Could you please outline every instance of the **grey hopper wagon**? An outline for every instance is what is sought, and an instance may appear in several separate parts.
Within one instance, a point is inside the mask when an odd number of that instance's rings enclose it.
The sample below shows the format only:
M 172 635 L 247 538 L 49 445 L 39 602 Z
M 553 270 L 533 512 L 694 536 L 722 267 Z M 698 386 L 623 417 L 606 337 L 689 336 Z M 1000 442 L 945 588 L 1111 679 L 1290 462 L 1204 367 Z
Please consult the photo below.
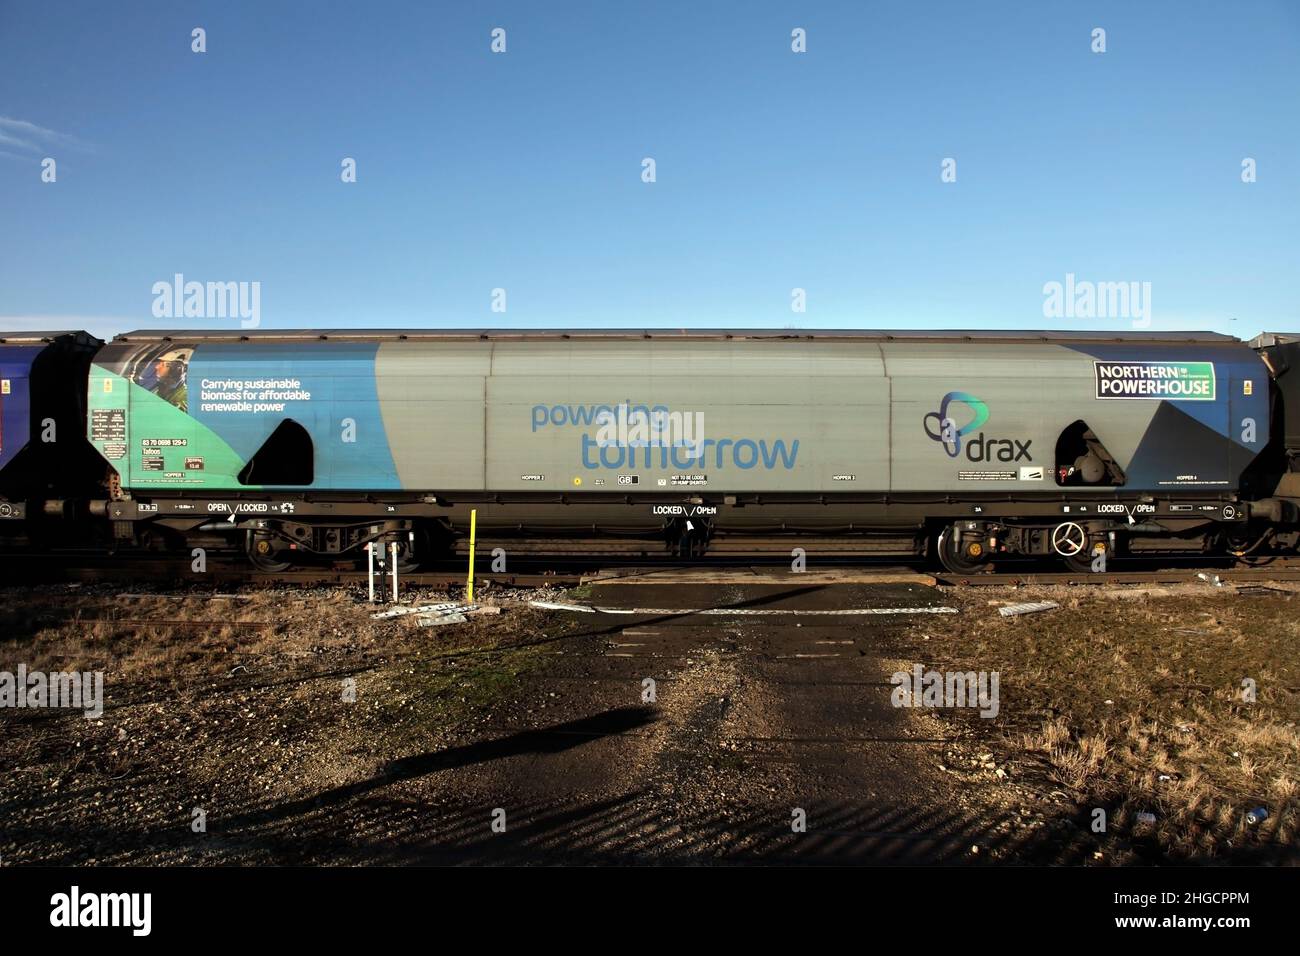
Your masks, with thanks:
M 471 507 L 485 533 L 650 537 L 686 554 L 725 536 L 798 533 L 891 536 L 907 549 L 937 547 L 950 566 L 972 569 L 1001 553 L 1053 554 L 1081 564 L 1102 554 L 1143 548 L 1201 551 L 1211 544 L 1245 547 L 1257 530 L 1251 516 L 1265 506 L 1293 519 L 1294 505 L 1273 495 L 1278 464 L 1272 439 L 1274 376 L 1257 351 L 1232 337 L 1209 334 L 1128 333 L 665 330 L 555 331 L 321 331 L 243 333 L 131 333 L 121 342 L 221 343 L 252 358 L 267 347 L 293 345 L 296 367 L 321 373 L 346 346 L 373 347 L 374 390 L 394 479 L 381 487 L 299 487 L 225 495 L 292 505 L 293 515 L 258 515 L 258 534 L 277 552 L 298 533 L 298 551 L 331 554 L 330 528 L 342 551 L 356 549 L 373 514 L 387 518 L 380 536 L 445 542 L 464 532 Z M 183 489 L 156 484 L 137 493 L 151 511 L 121 515 L 185 527 L 176 505 L 204 507 Z

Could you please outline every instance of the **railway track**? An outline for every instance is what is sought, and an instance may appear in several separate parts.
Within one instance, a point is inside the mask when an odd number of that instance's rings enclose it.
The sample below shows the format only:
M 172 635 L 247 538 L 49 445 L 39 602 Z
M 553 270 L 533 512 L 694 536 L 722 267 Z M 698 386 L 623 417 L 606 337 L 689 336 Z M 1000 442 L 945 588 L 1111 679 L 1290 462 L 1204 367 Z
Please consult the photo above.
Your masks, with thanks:
M 1245 585 L 1258 585 L 1268 582 L 1300 582 L 1300 567 L 1293 566 L 1286 569 L 1256 568 L 1241 568 L 1199 571 L 1194 569 L 1178 568 L 1148 570 L 1140 569 L 1092 574 L 1082 574 L 1075 572 L 1041 572 L 1025 573 L 1007 572 L 983 575 L 961 576 L 945 572 L 933 576 L 940 585 L 975 587 L 1055 585 L 1101 586 L 1114 585 L 1204 583 L 1210 586 Z
M 1164 564 L 1152 560 L 1136 561 L 1103 573 L 1061 571 L 1049 563 L 1028 561 L 1009 563 L 996 572 L 964 575 L 930 569 L 921 562 L 835 555 L 835 565 L 813 566 L 799 580 L 822 583 L 908 577 L 943 586 L 976 587 L 1051 585 L 1102 586 L 1115 585 L 1201 583 L 1213 586 L 1300 581 L 1300 558 L 1276 558 L 1263 567 L 1234 565 L 1224 559 L 1188 560 Z M 184 557 L 82 553 L 57 553 L 36 555 L 0 555 L 0 574 L 10 586 L 61 583 L 163 584 L 173 586 L 319 587 L 324 586 L 366 587 L 366 573 L 351 566 L 322 566 L 272 573 L 249 568 L 236 558 L 210 560 L 206 571 L 196 573 Z M 532 588 L 541 587 L 571 587 L 596 581 L 635 580 L 639 583 L 708 583 L 718 575 L 748 574 L 777 581 L 797 578 L 786 560 L 753 555 L 708 557 L 692 561 L 631 559 L 608 555 L 587 557 L 538 555 L 515 561 L 510 572 L 483 571 L 475 575 L 476 587 Z M 465 586 L 466 568 L 448 566 L 399 575 L 400 586 L 452 590 Z M 377 591 L 391 587 L 391 577 L 376 582 Z
M 74 563 L 26 559 L 19 565 L 0 558 L 0 573 L 7 584 L 80 583 L 162 584 L 172 586 L 237 586 L 268 587 L 367 586 L 367 572 L 355 568 L 319 567 L 271 573 L 240 566 L 235 563 L 212 563 L 201 574 L 192 571 L 187 560 L 133 557 L 110 561 L 90 560 Z M 484 573 L 475 575 L 475 587 L 510 587 L 575 586 L 583 580 L 585 570 L 555 570 L 539 569 L 514 573 Z M 398 575 L 400 586 L 445 589 L 465 586 L 466 570 L 424 571 Z M 377 592 L 391 587 L 391 576 L 375 582 Z

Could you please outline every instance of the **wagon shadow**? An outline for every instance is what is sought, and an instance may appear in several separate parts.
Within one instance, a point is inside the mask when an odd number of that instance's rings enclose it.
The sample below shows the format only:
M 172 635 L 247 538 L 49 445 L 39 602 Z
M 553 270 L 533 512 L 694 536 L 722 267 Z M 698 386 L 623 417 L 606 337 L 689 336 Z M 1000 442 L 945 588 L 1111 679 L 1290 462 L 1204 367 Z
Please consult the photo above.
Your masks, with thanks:
M 232 828 L 282 821 L 333 807 L 394 784 L 423 777 L 430 774 L 518 756 L 561 753 L 603 737 L 628 733 L 655 722 L 657 715 L 653 709 L 645 707 L 624 707 L 546 727 L 519 731 L 506 736 L 397 759 L 389 763 L 371 778 L 331 789 L 313 796 L 281 804 L 269 810 L 260 810 L 230 818 L 223 825 Z

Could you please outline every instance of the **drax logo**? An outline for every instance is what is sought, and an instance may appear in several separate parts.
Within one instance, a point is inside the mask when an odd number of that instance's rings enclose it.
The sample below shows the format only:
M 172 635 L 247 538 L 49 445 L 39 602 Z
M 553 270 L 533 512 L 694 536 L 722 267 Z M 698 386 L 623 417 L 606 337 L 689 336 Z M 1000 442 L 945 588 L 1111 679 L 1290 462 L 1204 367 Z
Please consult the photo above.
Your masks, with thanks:
M 927 413 L 923 419 L 923 426 L 929 438 L 942 444 L 949 458 L 957 458 L 965 445 L 967 459 L 973 462 L 992 461 L 1010 462 L 1023 460 L 1033 461 L 1028 449 L 1033 440 L 1022 441 L 1012 439 L 987 438 L 982 431 L 963 443 L 965 438 L 985 423 L 989 417 L 988 405 L 974 396 L 963 392 L 950 392 L 943 397 L 938 411 Z M 950 412 L 950 406 L 954 403 L 965 404 L 970 411 L 970 416 L 964 425 L 959 425 Z
M 948 455 L 957 458 L 962 446 L 962 437 L 982 425 L 989 417 L 988 408 L 980 399 L 963 392 L 950 392 L 944 396 L 938 411 L 929 413 L 924 417 L 923 422 L 927 435 L 933 440 L 942 442 Z M 959 428 L 949 413 L 949 405 L 955 401 L 967 405 L 973 413 L 968 422 Z M 937 428 L 931 431 L 931 419 Z

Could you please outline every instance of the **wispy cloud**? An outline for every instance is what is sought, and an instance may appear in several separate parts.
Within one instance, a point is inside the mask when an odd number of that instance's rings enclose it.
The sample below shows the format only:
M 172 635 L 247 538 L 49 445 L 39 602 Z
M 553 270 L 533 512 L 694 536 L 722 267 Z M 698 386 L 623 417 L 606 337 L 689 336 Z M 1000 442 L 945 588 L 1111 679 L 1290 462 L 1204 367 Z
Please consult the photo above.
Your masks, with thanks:
M 68 147 L 88 151 L 92 149 L 91 145 L 72 135 L 64 133 L 23 120 L 0 115 L 0 144 L 36 152 L 45 151 L 57 146 Z
M 26 140 L 17 137 L 11 136 L 0 130 L 0 144 L 4 144 L 24 149 L 35 150 L 39 148 L 36 145 Z

